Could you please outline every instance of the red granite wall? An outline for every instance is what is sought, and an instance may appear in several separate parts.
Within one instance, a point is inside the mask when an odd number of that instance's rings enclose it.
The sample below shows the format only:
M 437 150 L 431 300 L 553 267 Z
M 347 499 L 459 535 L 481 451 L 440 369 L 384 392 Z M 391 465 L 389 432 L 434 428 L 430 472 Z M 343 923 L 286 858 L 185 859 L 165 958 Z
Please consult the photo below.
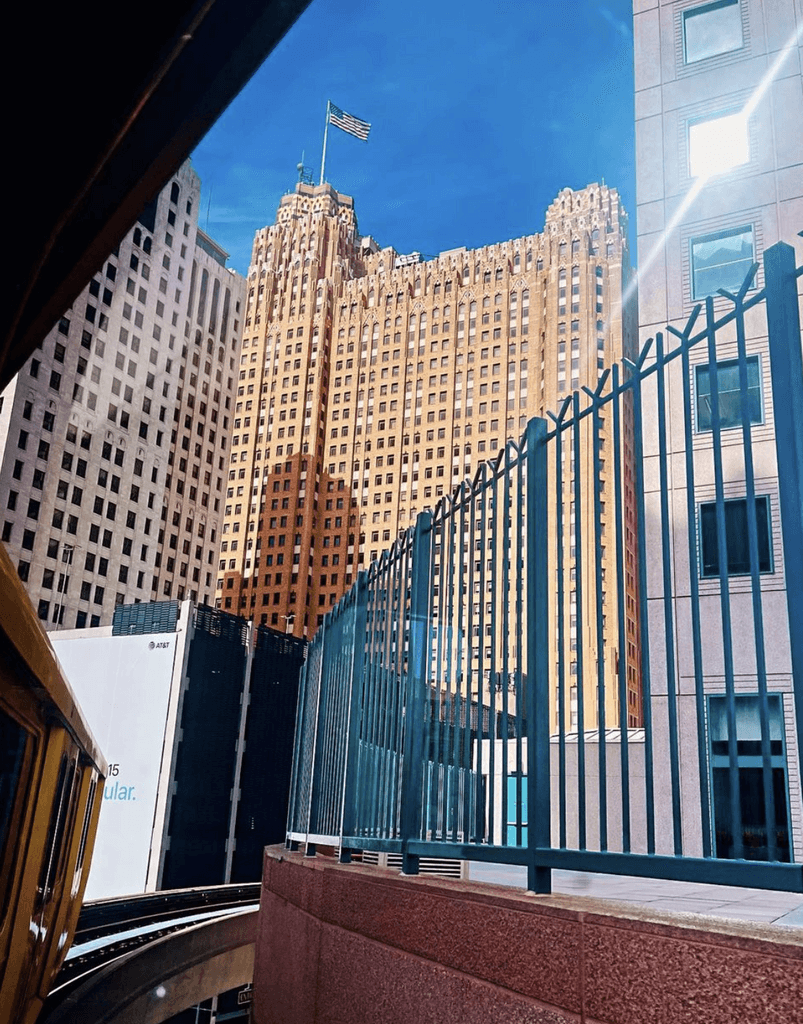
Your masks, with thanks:
M 543 1024 L 792 1024 L 803 1021 L 803 930 L 704 919 L 695 915 L 661 913 L 589 898 L 559 896 L 537 897 L 494 886 L 429 878 L 404 878 L 391 871 L 337 863 L 329 858 L 307 859 L 275 847 L 266 852 L 254 979 L 254 1024 Z

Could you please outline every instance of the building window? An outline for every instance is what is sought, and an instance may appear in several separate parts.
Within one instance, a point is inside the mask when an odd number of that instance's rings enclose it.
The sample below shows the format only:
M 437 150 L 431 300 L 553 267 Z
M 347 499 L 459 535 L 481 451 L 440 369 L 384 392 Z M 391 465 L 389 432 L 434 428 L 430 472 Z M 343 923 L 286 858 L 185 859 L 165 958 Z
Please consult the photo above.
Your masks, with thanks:
M 724 500 L 724 509 L 728 576 L 750 574 L 750 562 L 748 532 L 747 498 Z M 701 577 L 706 578 L 717 578 L 720 571 L 719 562 L 716 502 L 700 504 Z M 755 500 L 759 572 L 766 573 L 772 572 L 772 563 L 770 541 L 770 517 L 769 500 L 767 496 L 757 496 Z
M 718 0 L 683 12 L 683 20 L 684 61 L 687 65 L 710 57 L 740 49 L 743 45 L 743 33 L 739 0 Z
M 721 429 L 742 427 L 742 408 L 738 359 L 716 363 L 716 372 L 718 395 L 718 407 Z M 711 383 L 710 366 L 696 367 L 696 397 L 697 427 L 698 431 L 712 431 Z M 758 355 L 746 359 L 747 380 L 746 409 L 748 423 L 762 423 L 761 387 Z
M 690 121 L 688 125 L 689 176 L 706 178 L 712 175 L 723 173 L 747 163 L 750 158 L 748 120 L 741 111 L 732 111 Z
M 729 231 L 693 238 L 690 242 L 691 255 L 692 297 L 697 300 L 715 294 L 722 288 L 732 292 L 737 292 L 754 260 L 753 232 L 751 227 L 740 227 Z
M 716 856 L 722 858 L 740 857 L 747 860 L 765 861 L 769 859 L 768 831 L 774 828 L 777 861 L 786 862 L 791 860 L 783 713 L 780 694 L 768 694 L 768 724 L 771 781 L 774 809 L 774 823 L 769 822 L 765 797 L 762 761 L 760 698 L 757 694 L 741 694 L 734 697 L 737 769 L 736 788 L 740 814 L 740 852 L 736 846 L 731 810 L 729 755 L 728 700 L 726 696 L 714 695 L 708 697 L 709 738 L 711 755 L 711 780 Z

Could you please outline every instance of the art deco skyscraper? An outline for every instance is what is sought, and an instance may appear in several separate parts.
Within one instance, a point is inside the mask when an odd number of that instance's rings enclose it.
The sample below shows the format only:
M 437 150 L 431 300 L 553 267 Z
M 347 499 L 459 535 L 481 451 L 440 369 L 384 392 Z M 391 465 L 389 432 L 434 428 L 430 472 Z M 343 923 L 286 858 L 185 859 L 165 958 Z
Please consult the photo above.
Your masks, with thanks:
M 419 254 L 401 255 L 358 233 L 352 199 L 327 186 L 300 184 L 281 200 L 275 223 L 257 232 L 249 275 L 217 589 L 220 607 L 310 637 L 355 576 L 426 509 L 499 450 L 508 437 L 518 437 L 529 418 L 556 409 L 562 397 L 583 385 L 594 386 L 603 367 L 633 351 L 636 325 L 631 310 L 622 311 L 622 293 L 631 276 L 625 217 L 615 190 L 599 184 L 560 193 L 547 212 L 544 232 L 473 250 L 458 248 L 423 262 Z M 637 725 L 640 708 L 635 600 L 627 611 L 630 721 Z M 627 548 L 626 568 L 635 588 L 635 541 Z M 608 643 L 611 672 L 619 653 Z M 607 619 L 616 622 L 616 608 L 608 604 Z M 629 435 L 625 437 L 625 457 L 632 458 Z M 610 702 L 613 723 L 619 720 L 614 700 Z

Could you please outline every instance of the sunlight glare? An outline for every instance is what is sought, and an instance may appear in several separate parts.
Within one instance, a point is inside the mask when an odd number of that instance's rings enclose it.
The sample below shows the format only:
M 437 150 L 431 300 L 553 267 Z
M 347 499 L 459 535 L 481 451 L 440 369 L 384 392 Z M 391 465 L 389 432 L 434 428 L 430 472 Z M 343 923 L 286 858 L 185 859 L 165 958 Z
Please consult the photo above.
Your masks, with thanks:
M 748 124 L 743 111 L 694 122 L 689 127 L 689 167 L 692 178 L 708 177 L 729 171 L 749 161 L 749 147 Z

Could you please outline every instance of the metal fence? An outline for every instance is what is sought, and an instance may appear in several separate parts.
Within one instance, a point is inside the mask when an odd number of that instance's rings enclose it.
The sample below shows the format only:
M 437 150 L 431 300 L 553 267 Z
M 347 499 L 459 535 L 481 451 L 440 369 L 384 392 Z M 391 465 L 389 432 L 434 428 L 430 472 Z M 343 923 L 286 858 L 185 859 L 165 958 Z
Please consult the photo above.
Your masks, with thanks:
M 403 871 L 415 874 L 420 856 L 526 864 L 530 889 L 549 892 L 552 867 L 803 890 L 803 813 L 799 773 L 803 726 L 803 380 L 798 283 L 793 249 L 779 242 L 752 268 L 737 295 L 724 292 L 694 308 L 684 330 L 656 334 L 633 359 L 601 371 L 596 388 L 569 396 L 550 420 L 532 419 L 523 435 L 428 512 L 368 569 L 324 621 L 309 649 L 299 703 L 287 844 L 318 844 L 335 845 L 345 861 L 355 849 L 402 853 Z

